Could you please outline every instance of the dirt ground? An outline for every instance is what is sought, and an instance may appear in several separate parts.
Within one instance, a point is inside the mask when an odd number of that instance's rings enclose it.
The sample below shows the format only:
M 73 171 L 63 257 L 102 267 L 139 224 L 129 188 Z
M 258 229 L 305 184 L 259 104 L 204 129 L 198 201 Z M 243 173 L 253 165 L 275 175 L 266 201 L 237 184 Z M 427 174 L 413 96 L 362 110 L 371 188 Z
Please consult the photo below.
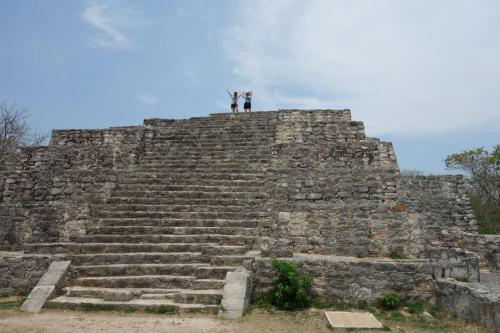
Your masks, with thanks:
M 274 312 L 258 309 L 252 311 L 243 318 L 235 320 L 220 320 L 214 315 L 195 314 L 191 315 L 167 315 L 149 314 L 140 312 L 127 314 L 122 312 L 87 312 L 68 310 L 45 309 L 39 314 L 34 315 L 21 312 L 16 309 L 0 311 L 0 333 L 72 333 L 83 332 L 87 333 L 96 332 L 123 333 L 141 332 L 156 333 L 192 333 L 211 332 L 215 333 L 268 332 L 346 332 L 342 330 L 333 330 L 329 328 L 323 314 L 325 310 L 313 309 L 294 313 Z M 396 321 L 385 318 L 381 320 L 391 332 L 417 333 L 438 332 L 456 332 L 485 333 L 489 331 L 456 318 L 451 317 L 438 320 L 434 319 L 430 320 L 422 318 L 421 322 L 414 319 L 397 319 Z M 380 331 L 361 330 L 364 333 Z M 347 332 L 357 332 L 355 329 Z

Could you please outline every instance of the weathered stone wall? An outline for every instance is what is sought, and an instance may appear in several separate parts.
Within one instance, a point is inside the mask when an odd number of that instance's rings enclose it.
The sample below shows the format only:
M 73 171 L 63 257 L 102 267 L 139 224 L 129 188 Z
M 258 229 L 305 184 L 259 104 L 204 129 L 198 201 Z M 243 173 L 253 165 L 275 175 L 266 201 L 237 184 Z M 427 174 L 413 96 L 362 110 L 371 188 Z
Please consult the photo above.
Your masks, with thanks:
M 437 281 L 437 303 L 448 311 L 459 316 L 480 324 L 490 329 L 495 332 L 500 332 L 500 289 L 498 284 L 478 284 L 464 283 L 449 279 Z
M 160 151 L 175 154 L 178 150 L 184 153 L 196 140 L 184 141 L 190 124 L 197 123 L 207 126 L 220 126 L 221 137 L 251 122 L 266 128 L 267 135 L 254 150 L 268 159 L 261 163 L 250 167 L 266 171 L 267 179 L 264 190 L 270 195 L 263 211 L 260 229 L 260 245 L 264 255 L 290 255 L 294 253 L 328 254 L 358 256 L 386 256 L 393 254 L 405 257 L 426 258 L 433 254 L 429 248 L 453 249 L 463 247 L 471 242 L 463 239 L 463 231 L 475 234 L 476 226 L 465 192 L 462 178 L 457 176 L 431 177 L 401 177 L 392 144 L 366 137 L 363 122 L 352 121 L 349 110 L 326 110 L 314 111 L 282 110 L 278 112 L 258 112 L 250 114 L 215 114 L 208 118 L 195 118 L 184 120 L 146 119 L 143 126 L 117 127 L 101 130 L 53 130 L 50 146 L 25 150 L 16 164 L 0 174 L 0 209 L 0 249 L 22 248 L 22 243 L 64 241 L 84 232 L 85 226 L 92 221 L 93 207 L 103 201 L 128 172 L 133 172 L 143 156 L 146 145 L 149 152 Z
M 453 277 L 463 277 L 465 272 L 470 272 L 473 280 L 477 281 L 478 273 L 478 262 L 459 259 L 466 255 L 457 253 L 457 257 L 446 260 L 437 260 L 413 259 L 397 260 L 378 258 L 360 258 L 302 254 L 295 254 L 293 258 L 282 258 L 282 260 L 292 260 L 301 274 L 307 273 L 313 278 L 312 292 L 314 296 L 330 302 L 347 303 L 355 304 L 359 302 L 374 303 L 380 293 L 389 290 L 394 290 L 404 299 L 410 301 L 418 301 L 433 302 L 437 279 Z M 257 293 L 269 291 L 276 278 L 276 274 L 272 268 L 271 259 L 258 257 L 254 263 L 254 291 Z
M 419 256 L 427 257 L 429 248 L 462 248 L 464 244 L 464 232 L 476 232 L 477 226 L 465 189 L 463 176 L 453 176 L 401 176 L 399 187 L 401 200 L 406 207 L 408 224 L 412 226 L 412 232 L 410 241 L 418 250 Z
M 45 272 L 50 264 L 53 260 L 51 256 L 43 255 L 28 255 L 17 253 L 0 252 L 0 293 L 11 294 L 21 292 L 25 292 L 31 289 Z
M 401 247 L 401 240 L 405 233 L 401 214 L 390 209 L 397 203 L 397 179 L 399 172 L 392 146 L 388 143 L 366 138 L 363 123 L 350 120 L 350 114 L 346 111 L 341 111 L 330 117 L 312 113 L 292 112 L 280 114 L 275 122 L 275 139 L 271 149 L 272 156 L 268 171 L 268 182 L 267 189 L 271 199 L 267 209 L 273 213 L 268 224 L 263 227 L 263 247 L 266 252 L 283 255 L 287 252 L 351 255 L 380 255 L 387 254 Z
M 464 247 L 476 253 L 480 256 L 482 266 L 488 267 L 491 270 L 496 271 L 500 271 L 500 235 L 485 235 L 473 233 L 464 233 Z
M 82 232 L 92 216 L 92 204 L 100 202 L 116 184 L 118 169 L 132 164 L 140 150 L 140 141 L 129 144 L 119 144 L 112 140 L 110 144 L 94 145 L 80 145 L 80 136 L 85 137 L 85 131 L 78 131 L 79 135 L 63 135 L 61 131 L 54 131 L 51 146 L 25 149 L 18 157 L 18 161 L 0 174 L 0 216 L 1 220 L 0 237 L 0 249 L 22 249 L 24 243 L 41 242 L 66 241 Z M 127 130 L 128 140 L 133 141 L 131 137 L 138 133 Z M 88 131 L 93 133 L 98 131 Z

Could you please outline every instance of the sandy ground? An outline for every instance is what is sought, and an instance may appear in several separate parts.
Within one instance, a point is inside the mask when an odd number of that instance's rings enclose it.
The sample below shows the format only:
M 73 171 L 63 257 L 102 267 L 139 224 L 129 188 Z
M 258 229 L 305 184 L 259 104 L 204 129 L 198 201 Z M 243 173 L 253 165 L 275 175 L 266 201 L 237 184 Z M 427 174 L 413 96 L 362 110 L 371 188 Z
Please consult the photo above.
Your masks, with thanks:
M 269 313 L 263 310 L 255 310 L 241 319 L 235 320 L 219 320 L 213 315 L 206 315 L 198 314 L 190 316 L 158 315 L 139 313 L 128 314 L 117 312 L 85 312 L 69 310 L 55 310 L 49 309 L 35 315 L 23 313 L 16 310 L 10 310 L 0 311 L 0 333 L 69 333 L 82 332 L 86 333 L 95 332 L 124 333 L 140 332 L 155 333 L 192 333 L 211 332 L 215 333 L 266 332 L 332 332 L 332 329 L 328 327 L 323 315 L 323 311 L 315 309 L 296 313 Z M 437 332 L 456 332 L 487 333 L 488 331 L 477 326 L 468 324 L 463 320 L 454 319 L 449 322 L 451 326 L 445 329 L 419 329 L 408 323 L 390 322 L 383 322 L 394 332 L 418 333 Z M 359 332 L 367 333 L 372 331 L 364 330 Z M 334 330 L 336 332 L 345 332 L 342 330 Z M 356 332 L 355 329 L 348 332 Z

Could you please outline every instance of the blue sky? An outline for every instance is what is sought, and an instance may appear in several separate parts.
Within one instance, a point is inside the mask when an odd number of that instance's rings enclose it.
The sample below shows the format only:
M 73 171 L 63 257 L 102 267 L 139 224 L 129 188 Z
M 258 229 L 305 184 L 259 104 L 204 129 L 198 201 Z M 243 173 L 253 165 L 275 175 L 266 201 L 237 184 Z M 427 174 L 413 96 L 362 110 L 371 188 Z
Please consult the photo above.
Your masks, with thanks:
M 229 102 L 225 89 L 251 89 L 255 90 L 254 109 L 269 110 L 280 108 L 351 108 L 354 119 L 364 121 L 367 134 L 393 142 L 400 166 L 405 169 L 416 169 L 431 173 L 445 173 L 443 159 L 447 154 L 478 146 L 490 147 L 500 141 L 500 2 L 493 0 L 353 0 L 349 1 L 325 0 L 251 0 L 113 1 L 109 0 L 77 1 L 50 0 L 38 1 L 0 0 L 0 101 L 15 103 L 29 110 L 31 123 L 40 130 L 48 131 L 54 128 L 102 128 L 112 126 L 141 124 L 143 117 L 186 118 L 227 110 Z

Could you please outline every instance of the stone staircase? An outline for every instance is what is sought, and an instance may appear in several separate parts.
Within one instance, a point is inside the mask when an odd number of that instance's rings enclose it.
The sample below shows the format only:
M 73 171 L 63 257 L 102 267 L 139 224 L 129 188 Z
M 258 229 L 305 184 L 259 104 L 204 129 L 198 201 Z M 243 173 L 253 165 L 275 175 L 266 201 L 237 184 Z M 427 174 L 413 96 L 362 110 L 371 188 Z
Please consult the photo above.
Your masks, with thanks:
M 259 226 L 268 214 L 262 207 L 268 195 L 263 191 L 266 167 L 270 157 L 270 135 L 268 115 L 263 113 L 247 115 L 221 115 L 177 121 L 156 121 L 151 124 L 146 123 L 146 137 L 141 158 L 135 168 L 121 170 L 118 182 L 112 193 L 104 202 L 92 205 L 94 219 L 82 236 L 75 237 L 71 243 L 46 243 L 30 244 L 27 251 L 34 253 L 50 253 L 60 255 L 72 261 L 69 286 L 63 289 L 65 295 L 54 299 L 50 302 L 67 305 L 86 303 L 123 305 L 139 307 L 168 305 L 183 309 L 218 309 L 226 273 L 252 259 L 257 249 Z

